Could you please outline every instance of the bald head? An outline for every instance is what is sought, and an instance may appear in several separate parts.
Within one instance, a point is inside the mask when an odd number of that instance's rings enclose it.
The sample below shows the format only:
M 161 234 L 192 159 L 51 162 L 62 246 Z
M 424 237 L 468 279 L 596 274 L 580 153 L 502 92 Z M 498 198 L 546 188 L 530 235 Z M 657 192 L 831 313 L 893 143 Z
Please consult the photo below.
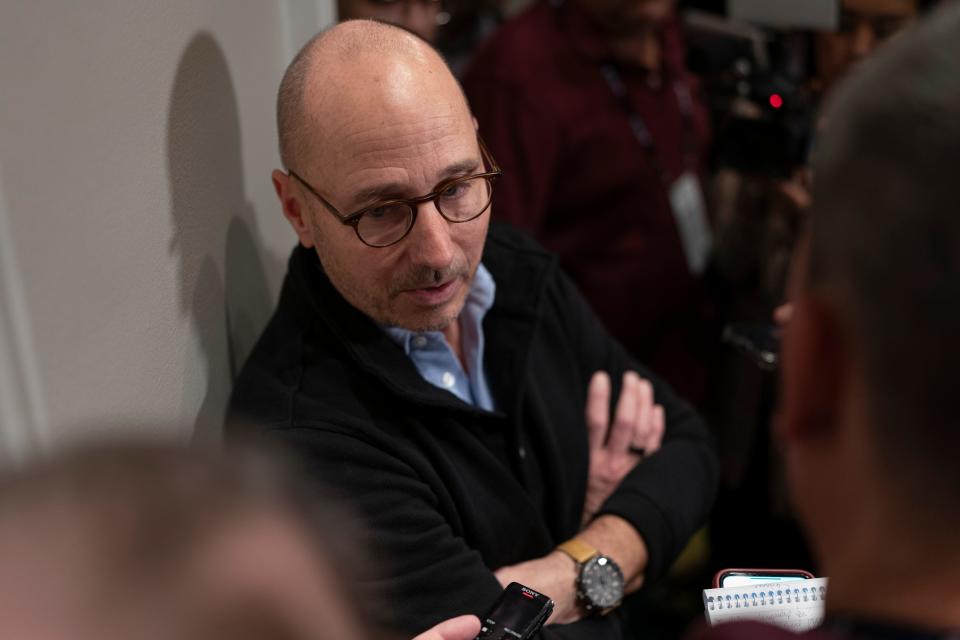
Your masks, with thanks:
M 438 86 L 454 86 L 465 107 L 466 100 L 443 59 L 427 42 L 403 29 L 371 20 L 351 20 L 339 24 L 311 39 L 297 54 L 285 72 L 278 93 L 277 112 L 280 153 L 284 166 L 290 168 L 300 166 L 308 149 L 319 141 L 327 141 L 328 134 L 340 126 L 339 117 L 350 115 L 359 100 L 402 98 L 403 91 L 412 92 L 430 91 Z
M 960 57 L 960 5 L 953 3 L 920 26 L 878 50 L 833 95 L 827 110 L 827 124 L 817 144 L 813 205 L 808 224 L 810 242 L 802 293 L 836 307 L 845 342 L 862 371 L 875 449 L 883 475 L 911 508 L 936 517 L 940 529 L 948 518 L 960 522 L 956 505 L 960 497 L 960 470 L 953 454 L 960 445 L 960 430 L 956 429 L 955 370 L 960 350 L 960 220 L 957 214 L 957 168 L 960 164 L 960 77 L 955 66 Z M 799 406 L 811 406 L 812 389 L 791 395 Z
M 357 561 L 349 548 L 324 549 L 330 534 L 348 519 L 320 503 L 297 474 L 290 474 L 291 461 L 252 450 L 217 452 L 144 442 L 106 444 L 61 453 L 24 469 L 0 473 L 0 636 L 25 640 L 52 638 L 114 640 L 227 637 L 246 640 L 320 638 L 354 639 L 362 637 L 353 616 L 352 584 L 340 579 L 339 559 L 350 555 L 344 566 L 352 571 Z
M 456 325 L 484 247 L 492 186 L 485 176 L 493 165 L 483 156 L 475 125 L 462 90 L 439 55 L 423 41 L 402 29 L 370 21 L 349 21 L 336 26 L 309 43 L 291 65 L 281 87 L 278 113 L 282 155 L 287 171 L 274 170 L 272 178 L 282 209 L 304 248 L 314 250 L 328 279 L 347 302 L 381 325 L 436 332 Z M 461 223 L 444 216 L 438 206 L 420 206 L 421 214 L 396 200 L 424 201 L 424 195 L 432 199 L 448 181 L 471 177 L 482 180 L 470 182 L 470 208 L 477 214 Z M 365 239 L 360 222 L 379 223 Z

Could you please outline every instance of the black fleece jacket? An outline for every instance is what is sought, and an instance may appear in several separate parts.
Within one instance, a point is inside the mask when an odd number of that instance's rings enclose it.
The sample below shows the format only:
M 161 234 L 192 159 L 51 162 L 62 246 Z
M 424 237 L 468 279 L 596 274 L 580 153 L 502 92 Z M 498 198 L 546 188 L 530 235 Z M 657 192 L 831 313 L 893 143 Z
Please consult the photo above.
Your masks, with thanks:
M 292 446 L 307 459 L 308 470 L 351 504 L 363 518 L 380 576 L 364 586 L 388 603 L 382 622 L 411 635 L 455 614 L 484 612 L 500 592 L 494 569 L 545 555 L 579 530 L 588 470 L 588 445 L 584 414 L 587 385 L 594 370 L 610 372 L 616 396 L 623 371 L 633 369 L 653 382 L 656 401 L 665 407 L 666 431 L 661 449 L 636 467 L 600 510 L 632 522 L 649 547 L 648 580 L 662 573 L 710 512 L 717 481 L 717 462 L 708 431 L 698 415 L 653 374 L 632 360 L 608 334 L 552 257 L 520 233 L 492 224 L 482 260 L 496 281 L 496 301 L 484 320 L 486 374 L 498 410 L 488 413 L 423 380 L 410 359 L 366 316 L 346 302 L 328 281 L 314 252 L 298 246 L 293 253 L 277 310 L 241 373 L 231 401 L 232 420 L 251 424 Z M 545 628 L 543 638 L 618 638 L 623 635 L 618 614 Z

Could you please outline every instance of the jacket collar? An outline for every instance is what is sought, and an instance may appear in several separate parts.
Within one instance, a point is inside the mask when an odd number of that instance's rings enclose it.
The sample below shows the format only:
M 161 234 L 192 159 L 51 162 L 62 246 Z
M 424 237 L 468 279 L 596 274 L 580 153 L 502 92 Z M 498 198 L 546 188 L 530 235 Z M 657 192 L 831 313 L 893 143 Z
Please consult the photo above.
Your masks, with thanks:
M 288 274 L 280 304 L 296 315 L 307 330 L 327 330 L 356 366 L 378 379 L 389 391 L 413 403 L 445 409 L 479 413 L 487 413 L 462 401 L 449 392 L 439 389 L 423 379 L 410 359 L 370 318 L 348 303 L 330 282 L 313 250 L 298 245 L 290 258 Z M 539 249 L 518 246 L 513 240 L 503 238 L 498 225 L 492 223 L 483 254 L 483 261 L 497 285 L 496 298 L 483 323 L 486 344 L 485 363 L 489 385 L 499 412 L 513 413 L 521 399 L 520 390 L 529 347 L 536 328 L 548 270 L 556 260 Z

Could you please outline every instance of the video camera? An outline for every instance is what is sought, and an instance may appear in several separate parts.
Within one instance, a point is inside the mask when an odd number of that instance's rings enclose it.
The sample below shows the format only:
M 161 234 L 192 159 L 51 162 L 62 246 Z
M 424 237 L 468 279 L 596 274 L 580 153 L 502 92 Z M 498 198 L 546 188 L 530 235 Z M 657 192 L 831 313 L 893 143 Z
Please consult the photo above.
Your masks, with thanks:
M 783 178 L 789 177 L 796 169 L 806 165 L 813 136 L 817 97 L 811 89 L 809 81 L 813 74 L 811 32 L 818 30 L 836 30 L 840 15 L 839 0 L 729 0 L 726 17 L 693 10 L 683 12 L 688 41 L 688 66 L 702 78 L 717 133 L 714 163 L 719 168 L 731 168 L 741 172 Z

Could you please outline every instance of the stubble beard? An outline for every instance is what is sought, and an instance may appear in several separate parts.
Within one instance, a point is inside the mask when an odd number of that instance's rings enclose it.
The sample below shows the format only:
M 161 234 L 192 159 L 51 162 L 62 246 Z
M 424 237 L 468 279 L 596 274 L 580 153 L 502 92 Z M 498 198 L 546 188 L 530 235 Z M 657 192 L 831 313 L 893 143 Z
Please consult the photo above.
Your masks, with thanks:
M 379 318 L 371 315 L 377 322 L 384 326 L 399 327 L 412 331 L 422 332 L 427 331 L 444 331 L 458 318 L 463 308 L 472 277 L 468 277 L 470 268 L 465 264 L 459 265 L 455 263 L 442 270 L 421 267 L 413 269 L 390 284 L 387 301 L 397 301 L 407 290 L 435 286 L 443 282 L 459 280 L 464 289 L 457 293 L 459 298 L 431 308 L 427 307 L 421 310 L 413 317 L 403 318 L 392 314 L 388 303 L 384 304 Z M 444 316 L 436 317 L 432 313 L 452 306 Z
M 385 287 L 377 287 L 377 291 L 383 291 L 382 295 L 376 295 L 358 285 L 350 275 L 350 270 L 337 259 L 336 252 L 327 250 L 320 238 L 325 237 L 317 232 L 315 249 L 323 268 L 334 287 L 349 303 L 381 326 L 402 328 L 411 331 L 444 331 L 459 317 L 465 302 L 473 276 L 465 257 L 461 256 L 442 271 L 422 266 L 412 268 L 397 277 L 391 278 L 391 282 Z M 426 308 L 405 318 L 400 316 L 393 311 L 391 303 L 399 299 L 407 290 L 431 287 L 452 279 L 460 279 L 465 290 L 458 292 L 460 300 L 450 301 L 432 308 Z M 452 304 L 453 308 L 441 317 L 431 317 L 434 309 L 438 310 Z

